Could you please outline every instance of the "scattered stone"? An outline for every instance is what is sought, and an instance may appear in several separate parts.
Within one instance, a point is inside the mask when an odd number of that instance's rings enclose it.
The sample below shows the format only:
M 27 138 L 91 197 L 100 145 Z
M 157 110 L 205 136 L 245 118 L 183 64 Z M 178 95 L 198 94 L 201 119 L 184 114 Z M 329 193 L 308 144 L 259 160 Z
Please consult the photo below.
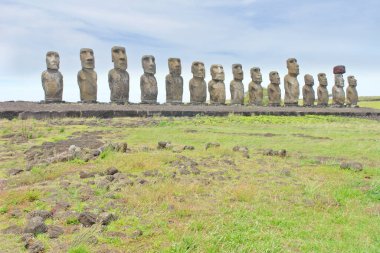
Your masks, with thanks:
M 268 149 L 264 151 L 263 154 L 263 155 L 268 156 L 273 156 L 274 155 L 274 151 L 272 149 Z
M 96 149 L 92 151 L 92 155 L 95 157 L 98 157 L 101 153 L 102 152 L 98 149 Z
M 27 249 L 28 248 L 29 253 L 41 253 L 45 251 L 45 248 L 42 242 L 38 240 L 32 240 L 30 244 L 29 242 Z
M 52 213 L 51 211 L 43 210 L 36 210 L 29 212 L 27 215 L 27 219 L 30 219 L 36 217 L 40 217 L 44 220 L 45 220 L 52 217 Z
M 158 142 L 157 150 L 158 149 L 167 149 L 171 148 L 171 142 L 165 141 L 162 141 Z
M 109 168 L 105 171 L 106 176 L 107 175 L 114 175 L 119 172 L 117 168 L 113 167 L 111 167 Z
M 70 186 L 71 182 L 67 180 L 64 180 L 60 182 L 60 186 L 64 188 L 65 189 L 66 189 Z
M 139 179 L 137 180 L 139 184 L 143 185 L 148 183 L 149 182 L 145 179 Z
M 287 151 L 284 149 L 280 149 L 282 150 L 279 150 L 277 154 L 279 155 L 277 156 L 284 157 L 287 155 Z
M 24 170 L 19 168 L 12 168 L 8 170 L 8 175 L 10 176 L 14 176 L 23 172 L 24 172 Z
M 12 234 L 16 235 L 24 233 L 23 232 L 23 231 L 22 227 L 21 227 L 17 225 L 11 225 L 1 231 L 3 232 L 1 233 L 6 234 Z
M 135 239 L 143 235 L 143 232 L 142 231 L 138 229 L 139 230 L 136 230 L 132 233 L 131 238 Z
M 210 148 L 215 148 L 220 147 L 220 143 L 212 143 L 210 142 L 206 144 L 205 148 L 206 150 Z
M 181 166 L 179 169 L 179 173 L 182 175 L 189 175 L 191 172 L 186 168 Z
M 193 166 L 190 167 L 191 173 L 193 173 L 195 175 L 199 175 L 201 172 L 197 167 Z
M 126 179 L 126 178 L 125 174 L 118 172 L 120 173 L 117 173 L 113 175 L 114 179 L 114 180 L 119 181 Z
M 114 214 L 105 212 L 103 213 L 101 213 L 98 217 L 98 221 L 103 225 L 107 225 L 111 222 L 117 219 L 117 218 Z
M 249 153 L 247 152 L 243 152 L 243 157 L 249 159 L 250 157 Z
M 64 233 L 64 231 L 62 227 L 57 226 L 53 225 L 49 225 L 48 228 L 48 232 L 49 238 L 54 239 L 52 238 L 57 238 Z
M 263 154 L 263 155 L 268 156 L 273 156 L 286 157 L 287 153 L 288 152 L 284 149 L 278 150 L 280 151 L 275 151 L 271 149 L 268 149 L 264 151 Z
M 46 233 L 48 229 L 44 222 L 43 218 L 39 216 L 38 216 L 31 218 L 24 229 L 24 233 L 31 233 L 35 235 L 42 233 Z
M 81 179 L 89 178 L 91 177 L 95 177 L 96 172 L 95 174 L 95 172 L 82 171 L 81 170 L 79 174 Z
M 18 218 L 22 216 L 22 211 L 20 209 L 16 208 L 16 209 L 11 210 L 9 213 L 11 217 Z
M 108 175 L 104 178 L 110 182 L 114 181 L 115 177 L 114 179 L 114 176 L 110 175 Z
M 98 242 L 98 240 L 96 236 L 93 235 L 89 237 L 87 241 L 90 245 L 91 244 L 96 245 Z
M 96 223 L 96 215 L 92 213 L 88 212 L 82 212 L 81 214 L 80 212 L 78 219 L 81 224 L 86 227 L 89 227 Z
M 104 179 L 100 181 L 99 181 L 97 185 L 98 187 L 106 190 L 109 190 L 110 186 L 110 184 L 111 184 L 109 180 L 105 179 Z
M 153 169 L 155 170 L 147 170 L 143 172 L 144 176 L 149 177 L 154 177 L 158 176 L 159 173 L 157 169 Z
M 195 148 L 196 147 L 192 146 L 185 145 L 183 148 L 183 150 L 194 150 Z
M 29 248 L 28 247 L 30 244 L 34 239 L 34 235 L 31 233 L 26 233 L 22 235 L 21 240 L 24 244 L 25 248 Z
M 234 152 L 248 152 L 249 151 L 247 147 L 245 146 L 234 146 L 233 149 Z
M 288 169 L 284 169 L 280 171 L 280 174 L 288 177 L 291 176 L 291 171 Z
M 353 171 L 358 172 L 363 170 L 363 165 L 361 163 L 357 162 L 343 162 L 345 163 L 341 163 L 340 166 L 341 169 L 348 169 Z

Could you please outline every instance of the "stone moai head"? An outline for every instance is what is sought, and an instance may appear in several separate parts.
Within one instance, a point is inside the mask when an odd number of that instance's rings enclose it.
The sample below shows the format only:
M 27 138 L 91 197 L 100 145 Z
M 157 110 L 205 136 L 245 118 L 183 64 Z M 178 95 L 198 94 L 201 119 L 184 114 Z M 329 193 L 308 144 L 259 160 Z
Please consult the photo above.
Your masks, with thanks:
M 211 75 L 213 80 L 222 81 L 226 80 L 225 79 L 225 75 L 224 70 L 222 65 L 218 64 L 213 64 L 210 69 Z
M 344 87 L 344 79 L 342 74 L 335 74 L 335 85 L 339 87 Z
M 127 57 L 125 49 L 125 47 L 115 46 L 111 48 L 112 58 L 112 62 L 114 63 L 114 67 L 115 69 L 126 70 L 128 65 L 127 62 Z
M 236 80 L 242 81 L 244 77 L 243 68 L 242 70 L 242 65 L 240 64 L 233 64 L 232 67 L 233 78 Z
M 46 55 L 46 59 L 47 69 L 55 70 L 59 70 L 60 58 L 58 53 L 53 51 L 48 51 Z
M 270 83 L 272 84 L 279 85 L 280 85 L 280 81 L 281 83 L 279 73 L 276 71 L 271 71 L 269 74 Z
M 299 66 L 296 59 L 294 58 L 290 58 L 287 60 L 287 64 L 288 72 L 290 75 L 295 75 L 295 76 L 299 75 Z
M 181 74 L 182 67 L 181 66 L 181 60 L 178 58 L 169 58 L 168 61 L 168 65 L 170 74 L 174 75 L 175 76 L 180 76 Z
M 348 76 L 347 78 L 349 86 L 354 87 L 358 86 L 357 85 L 357 81 L 355 77 L 353 76 Z
M 205 78 L 205 68 L 204 63 L 199 61 L 196 61 L 192 63 L 191 71 L 194 77 Z
M 251 77 L 253 82 L 257 83 L 261 83 L 262 81 L 262 76 L 260 68 L 256 67 L 254 67 L 250 69 L 250 71 Z
M 92 49 L 86 48 L 82 48 L 80 51 L 80 56 L 81 64 L 83 69 L 94 69 L 95 67 L 94 53 Z
M 305 85 L 312 86 L 314 85 L 314 79 L 312 75 L 308 74 L 307 73 L 304 77 Z
M 155 57 L 151 55 L 146 55 L 142 57 L 142 66 L 144 70 L 144 73 L 149 74 L 153 74 L 153 76 L 156 72 L 156 68 Z
M 327 78 L 325 73 L 319 73 L 318 76 L 318 80 L 320 85 L 322 86 L 326 86 L 328 85 Z

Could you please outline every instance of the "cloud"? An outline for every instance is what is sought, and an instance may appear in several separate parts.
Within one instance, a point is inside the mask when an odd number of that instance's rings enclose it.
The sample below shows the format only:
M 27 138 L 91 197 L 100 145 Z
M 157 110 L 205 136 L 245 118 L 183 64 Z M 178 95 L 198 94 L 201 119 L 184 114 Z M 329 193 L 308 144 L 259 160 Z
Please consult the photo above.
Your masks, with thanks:
M 96 60 L 96 69 L 98 73 L 99 99 L 104 102 L 109 100 L 107 77 L 108 70 L 112 68 L 110 48 L 116 44 L 127 48 L 131 81 L 131 98 L 136 102 L 140 101 L 139 78 L 142 73 L 141 56 L 145 54 L 152 54 L 156 56 L 159 87 L 159 98 L 162 103 L 165 99 L 164 77 L 167 73 L 167 58 L 172 57 L 181 57 L 183 65 L 183 74 L 185 81 L 185 99 L 189 100 L 187 85 L 191 76 L 190 67 L 193 60 L 203 60 L 207 67 L 214 63 L 223 63 L 226 73 L 226 86 L 232 78 L 231 64 L 241 62 L 246 73 L 245 85 L 249 83 L 249 67 L 260 66 L 266 83 L 269 71 L 278 70 L 283 77 L 286 72 L 285 60 L 289 57 L 296 57 L 301 65 L 301 74 L 325 72 L 329 75 L 329 82 L 333 84 L 332 67 L 338 64 L 346 64 L 348 72 L 357 75 L 359 94 L 375 94 L 379 89 L 374 85 L 380 81 L 376 74 L 380 66 L 379 61 L 380 53 L 377 43 L 379 37 L 377 29 L 380 19 L 376 13 L 380 6 L 379 2 L 372 0 L 366 1 L 366 5 L 353 1 L 307 1 L 251 0 L 205 0 L 179 1 L 171 0 L 149 1 L 123 1 L 119 0 L 101 1 L 84 0 L 80 1 L 15 0 L 0 2 L 2 13 L 0 17 L 0 28 L 2 35 L 0 42 L 0 86 L 2 90 L 0 100 L 20 99 L 29 100 L 39 100 L 44 98 L 40 82 L 40 74 L 45 68 L 45 53 L 50 50 L 57 50 L 61 56 L 61 71 L 65 77 L 64 100 L 73 101 L 79 100 L 79 92 L 76 82 L 76 74 L 80 68 L 79 49 L 83 47 L 89 47 L 94 49 Z M 300 84 L 304 77 L 299 76 Z M 211 79 L 208 72 L 206 79 Z

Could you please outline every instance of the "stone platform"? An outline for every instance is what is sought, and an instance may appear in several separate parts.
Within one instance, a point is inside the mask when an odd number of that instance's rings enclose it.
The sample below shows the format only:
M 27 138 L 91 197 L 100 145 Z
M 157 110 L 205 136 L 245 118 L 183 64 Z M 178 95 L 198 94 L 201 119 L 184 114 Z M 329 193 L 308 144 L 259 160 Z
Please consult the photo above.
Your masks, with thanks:
M 38 119 L 53 118 L 76 117 L 96 117 L 101 118 L 124 117 L 142 117 L 159 116 L 180 117 L 184 116 L 191 117 L 198 115 L 221 116 L 226 116 L 230 114 L 234 114 L 247 116 L 262 115 L 294 116 L 315 115 L 330 115 L 354 117 L 365 117 L 369 118 L 380 119 L 380 110 L 368 108 L 319 108 L 315 107 L 311 108 L 297 107 L 268 107 L 246 106 L 235 106 L 227 105 L 223 106 L 207 105 L 146 105 L 140 104 L 120 105 L 104 103 L 91 104 L 71 103 L 49 104 L 38 103 L 36 102 L 12 101 L 10 102 L 0 102 L 0 118 L 13 119 L 13 118 L 26 119 L 31 118 Z

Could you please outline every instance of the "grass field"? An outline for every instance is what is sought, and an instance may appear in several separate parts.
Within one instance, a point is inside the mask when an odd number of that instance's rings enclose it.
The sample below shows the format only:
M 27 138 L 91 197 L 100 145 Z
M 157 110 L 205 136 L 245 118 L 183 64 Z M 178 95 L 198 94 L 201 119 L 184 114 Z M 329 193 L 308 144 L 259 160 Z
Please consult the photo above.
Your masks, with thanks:
M 43 243 L 47 252 L 275 252 L 380 252 L 380 125 L 378 121 L 362 119 L 318 116 L 290 117 L 259 116 L 247 117 L 232 116 L 226 117 L 162 118 L 70 119 L 0 121 L 0 231 L 12 225 L 25 227 L 27 213 L 34 210 L 54 210 L 54 216 L 46 220 L 46 224 L 61 226 L 65 232 L 57 239 L 49 239 L 47 234 L 37 235 L 37 239 Z M 107 148 L 94 160 L 75 159 L 65 162 L 34 164 L 29 170 L 13 176 L 7 175 L 10 168 L 26 168 L 31 146 L 38 147 L 47 142 L 57 143 L 82 136 L 82 145 L 89 145 L 96 139 L 104 143 L 128 143 L 129 150 L 125 153 Z M 105 211 L 116 215 L 118 219 L 103 227 L 97 224 L 85 228 L 79 223 L 77 213 L 88 211 L 98 214 Z M 20 235 L 0 233 L 0 252 L 25 252 Z M 103 172 L 110 167 L 115 167 L 122 173 L 105 187 Z M 363 164 L 364 170 L 360 172 L 340 169 L 341 162 L 358 162 Z M 266 149 L 286 149 L 287 157 L 262 155 Z M 93 177 L 81 179 L 78 173 L 83 170 L 98 173 Z M 173 147 L 166 149 L 157 149 L 158 141 L 170 141 Z M 248 153 L 232 151 L 234 146 L 247 146 Z M 60 210 L 56 204 L 63 201 L 69 204 L 68 210 Z M 206 143 L 219 143 L 220 147 L 205 148 Z M 193 146 L 195 150 L 183 150 L 184 145 Z M 40 152 L 50 152 L 49 147 Z

